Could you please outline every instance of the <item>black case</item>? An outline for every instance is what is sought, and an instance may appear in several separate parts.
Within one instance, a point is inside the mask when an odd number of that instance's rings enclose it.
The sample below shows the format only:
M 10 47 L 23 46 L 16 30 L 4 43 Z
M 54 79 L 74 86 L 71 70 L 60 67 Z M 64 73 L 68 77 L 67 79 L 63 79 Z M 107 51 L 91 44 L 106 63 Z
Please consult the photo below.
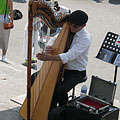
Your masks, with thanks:
M 66 113 L 65 111 L 66 117 L 66 119 L 64 120 L 118 120 L 119 110 L 117 107 L 111 106 L 110 109 L 112 109 L 108 112 L 100 114 L 88 114 L 90 113 L 80 109 L 76 109 L 74 106 L 71 110 L 69 107 Z
M 118 108 L 114 106 L 113 107 L 114 98 L 117 84 L 116 86 L 116 83 L 110 81 L 104 80 L 98 77 L 99 76 L 94 76 L 93 74 L 91 81 L 89 93 L 89 95 L 100 99 L 110 103 L 111 104 L 108 112 L 106 113 L 101 114 L 97 116 L 98 118 L 98 120 L 118 120 L 119 114 L 119 108 Z
M 114 100 L 115 93 L 116 89 L 116 83 L 114 83 L 110 81 L 104 80 L 98 77 L 99 76 L 94 76 L 93 74 L 91 81 L 89 93 L 89 95 L 100 99 L 110 103 L 111 104 L 113 104 Z
M 89 95 L 87 96 L 90 96 L 94 98 L 101 99 L 99 100 L 104 100 L 105 102 L 110 103 L 109 110 L 106 112 L 105 112 L 98 114 L 92 114 L 82 109 L 82 106 L 81 108 L 77 108 L 77 110 L 76 111 L 72 111 L 74 112 L 74 116 L 69 115 L 72 117 L 71 118 L 78 115 L 79 113 L 79 120 L 118 120 L 119 114 L 119 108 L 116 107 L 111 104 L 113 104 L 116 88 L 116 83 L 112 83 L 111 81 L 104 80 L 100 78 L 97 76 L 92 76 L 89 92 Z M 79 98 L 79 97 L 71 101 L 71 104 L 74 105 L 75 105 L 76 100 Z

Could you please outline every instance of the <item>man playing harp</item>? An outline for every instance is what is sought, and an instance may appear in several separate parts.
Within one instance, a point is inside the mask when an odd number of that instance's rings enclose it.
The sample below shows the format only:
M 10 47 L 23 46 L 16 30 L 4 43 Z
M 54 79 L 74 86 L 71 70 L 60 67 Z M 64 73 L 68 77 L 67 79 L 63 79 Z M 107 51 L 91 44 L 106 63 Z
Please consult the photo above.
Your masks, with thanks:
M 85 12 L 80 10 L 75 10 L 77 11 L 72 12 L 69 17 L 70 29 L 71 32 L 75 34 L 74 35 L 69 49 L 67 52 L 56 55 L 53 55 L 51 54 L 52 50 L 52 44 L 49 44 L 54 42 L 49 41 L 46 47 L 46 51 L 41 53 L 39 53 L 35 56 L 40 60 L 45 61 L 60 61 L 64 64 L 66 64 L 63 80 L 57 87 L 54 92 L 54 93 L 51 106 L 52 104 L 53 106 L 56 100 L 59 104 L 59 106 L 60 106 L 67 103 L 68 99 L 68 92 L 79 83 L 85 82 L 86 80 L 86 68 L 88 61 L 88 53 L 91 43 L 91 37 L 85 27 L 88 20 L 88 16 Z

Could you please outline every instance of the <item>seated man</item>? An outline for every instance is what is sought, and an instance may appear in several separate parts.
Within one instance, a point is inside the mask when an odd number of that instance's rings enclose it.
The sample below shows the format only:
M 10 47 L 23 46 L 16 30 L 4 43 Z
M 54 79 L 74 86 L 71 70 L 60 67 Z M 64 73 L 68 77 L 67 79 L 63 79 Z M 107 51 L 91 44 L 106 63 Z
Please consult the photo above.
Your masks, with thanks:
M 83 82 L 86 80 L 84 79 L 86 76 L 86 67 L 88 63 L 88 53 L 91 43 L 91 37 L 89 33 L 86 29 L 85 27 L 88 20 L 88 16 L 85 12 L 80 10 L 77 10 L 71 13 L 69 17 L 70 29 L 70 31 L 74 34 L 70 47 L 67 52 L 56 55 L 53 55 L 51 54 L 52 50 L 52 45 L 54 42 L 49 41 L 46 47 L 46 52 L 44 53 L 39 53 L 35 56 L 39 59 L 37 60 L 48 61 L 60 61 L 64 64 L 66 64 L 66 68 L 64 74 L 64 78 L 62 82 L 56 88 L 54 92 L 52 103 L 53 108 L 54 107 L 57 105 L 54 106 L 55 101 L 60 104 L 58 105 L 60 106 L 67 103 L 68 99 L 68 92 L 79 83 Z

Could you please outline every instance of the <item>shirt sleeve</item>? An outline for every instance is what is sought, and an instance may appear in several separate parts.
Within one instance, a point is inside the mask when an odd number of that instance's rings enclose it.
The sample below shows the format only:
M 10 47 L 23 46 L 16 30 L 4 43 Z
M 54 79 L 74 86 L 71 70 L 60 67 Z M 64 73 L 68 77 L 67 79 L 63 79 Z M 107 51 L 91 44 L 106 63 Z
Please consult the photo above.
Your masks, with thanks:
M 46 45 L 47 46 L 53 46 L 53 45 L 55 42 L 57 38 L 58 34 L 57 33 L 54 37 L 50 38 Z
M 88 37 L 83 37 L 82 39 L 80 38 L 77 39 L 76 43 L 72 44 L 71 43 L 71 48 L 67 51 L 69 52 L 59 54 L 60 57 L 63 63 L 64 64 L 68 62 L 69 61 L 71 61 L 75 59 L 81 55 L 87 50 L 89 49 L 90 45 L 90 41 Z

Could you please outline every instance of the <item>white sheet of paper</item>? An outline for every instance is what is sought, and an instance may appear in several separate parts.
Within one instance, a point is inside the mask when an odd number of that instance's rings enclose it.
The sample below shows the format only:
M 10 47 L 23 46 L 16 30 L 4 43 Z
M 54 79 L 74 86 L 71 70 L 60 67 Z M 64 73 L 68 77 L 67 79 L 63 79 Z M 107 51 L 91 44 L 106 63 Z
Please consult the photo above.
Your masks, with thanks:
M 119 35 L 115 43 L 115 44 L 120 46 L 120 35 Z

